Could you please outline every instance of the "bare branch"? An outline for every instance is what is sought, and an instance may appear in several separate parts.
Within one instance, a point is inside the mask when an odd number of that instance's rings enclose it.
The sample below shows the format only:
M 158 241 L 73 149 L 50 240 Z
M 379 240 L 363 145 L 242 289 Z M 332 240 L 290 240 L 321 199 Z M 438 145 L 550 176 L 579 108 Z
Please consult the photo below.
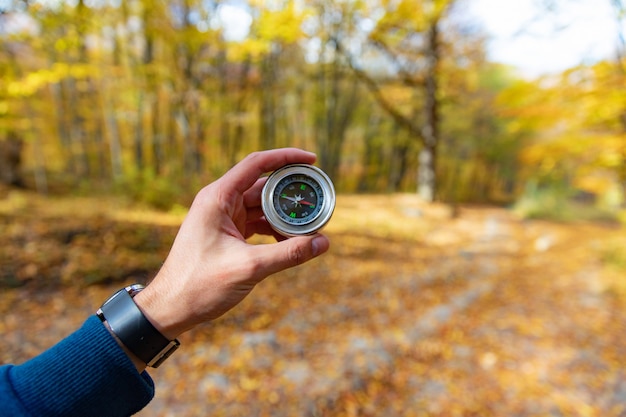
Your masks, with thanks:
M 374 40 L 373 43 L 379 50 L 383 52 L 388 59 L 392 62 L 396 70 L 400 76 L 403 83 L 407 86 L 415 88 L 419 88 L 423 87 L 423 80 L 418 80 L 399 62 L 398 55 L 393 53 L 390 48 L 387 44 L 380 40 Z
M 422 132 L 417 123 L 411 118 L 399 111 L 383 94 L 377 82 L 364 71 L 356 66 L 352 57 L 343 47 L 337 39 L 333 39 L 336 45 L 337 51 L 345 57 L 350 67 L 359 80 L 364 83 L 380 106 L 394 119 L 396 123 L 406 128 L 413 136 L 421 138 L 422 136 Z

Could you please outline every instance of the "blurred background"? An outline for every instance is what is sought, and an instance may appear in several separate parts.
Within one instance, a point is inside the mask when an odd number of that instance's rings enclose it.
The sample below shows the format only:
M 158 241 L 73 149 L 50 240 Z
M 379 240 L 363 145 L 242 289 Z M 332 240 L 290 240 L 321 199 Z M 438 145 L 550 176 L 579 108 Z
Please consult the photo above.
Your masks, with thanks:
M 572 197 L 592 202 L 599 208 L 614 212 L 623 202 L 626 180 L 624 132 L 624 7 L 620 1 L 526 1 L 513 4 L 486 0 L 426 1 L 170 1 L 5 1 L 0 2 L 1 66 L 0 132 L 3 182 L 47 193 L 82 190 L 118 190 L 165 209 L 199 185 L 213 179 L 250 151 L 283 146 L 299 146 L 318 152 L 319 162 L 343 192 L 418 192 L 427 201 L 547 204 L 549 197 L 565 204 Z
M 156 372 L 157 398 L 145 415 L 462 416 L 530 415 L 623 416 L 626 411 L 623 334 L 626 330 L 626 237 L 626 3 L 619 0 L 239 0 L 225 1 L 175 0 L 0 0 L 0 330 L 4 339 L 0 362 L 19 362 L 41 351 L 78 326 L 114 290 L 127 282 L 148 281 L 161 264 L 194 193 L 252 151 L 292 145 L 314 151 L 339 192 L 337 211 L 327 230 L 334 244 L 328 256 L 269 280 L 241 308 L 182 340 L 189 347 Z

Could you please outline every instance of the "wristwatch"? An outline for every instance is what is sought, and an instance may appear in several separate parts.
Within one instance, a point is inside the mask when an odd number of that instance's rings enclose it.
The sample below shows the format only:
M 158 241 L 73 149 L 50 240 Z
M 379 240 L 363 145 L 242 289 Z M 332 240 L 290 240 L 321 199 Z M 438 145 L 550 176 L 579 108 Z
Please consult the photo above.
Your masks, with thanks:
M 106 321 L 111 330 L 124 345 L 129 350 L 150 367 L 157 368 L 181 345 L 177 339 L 170 341 L 157 330 L 144 315 L 133 300 L 134 296 L 146 287 L 142 285 L 134 284 L 119 290 L 104 303 L 96 313 L 102 322 Z

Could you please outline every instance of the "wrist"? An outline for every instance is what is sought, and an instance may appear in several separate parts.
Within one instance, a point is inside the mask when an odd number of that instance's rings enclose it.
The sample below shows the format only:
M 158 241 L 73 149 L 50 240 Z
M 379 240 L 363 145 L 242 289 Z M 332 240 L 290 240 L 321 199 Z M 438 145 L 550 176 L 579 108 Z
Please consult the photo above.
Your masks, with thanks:
M 115 337 L 119 344 L 133 354 L 128 356 L 134 361 L 133 355 L 146 365 L 155 368 L 159 366 L 177 349 L 180 344 L 177 339 L 170 339 L 163 335 L 148 319 L 133 299 L 145 287 L 135 284 L 119 290 L 102 305 L 96 314 Z
M 142 312 L 148 321 L 164 336 L 169 340 L 174 340 L 187 329 L 176 319 L 179 315 L 176 311 L 172 311 L 169 307 L 175 304 L 163 302 L 163 294 L 158 294 L 150 286 L 135 296 L 134 300 L 137 306 Z

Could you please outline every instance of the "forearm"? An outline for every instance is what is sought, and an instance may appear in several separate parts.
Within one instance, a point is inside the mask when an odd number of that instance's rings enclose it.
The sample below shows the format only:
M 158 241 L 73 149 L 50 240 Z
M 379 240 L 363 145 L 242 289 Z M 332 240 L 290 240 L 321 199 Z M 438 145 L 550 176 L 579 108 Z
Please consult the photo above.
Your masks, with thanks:
M 0 383 L 0 392 L 2 403 L 25 409 L 33 416 L 83 416 L 87 415 L 110 416 L 127 416 L 137 412 L 151 400 L 154 394 L 154 384 L 146 372 L 139 374 L 127 355 L 116 342 L 97 317 L 93 316 L 77 331 L 42 354 L 19 366 L 7 366 L 2 368 Z

